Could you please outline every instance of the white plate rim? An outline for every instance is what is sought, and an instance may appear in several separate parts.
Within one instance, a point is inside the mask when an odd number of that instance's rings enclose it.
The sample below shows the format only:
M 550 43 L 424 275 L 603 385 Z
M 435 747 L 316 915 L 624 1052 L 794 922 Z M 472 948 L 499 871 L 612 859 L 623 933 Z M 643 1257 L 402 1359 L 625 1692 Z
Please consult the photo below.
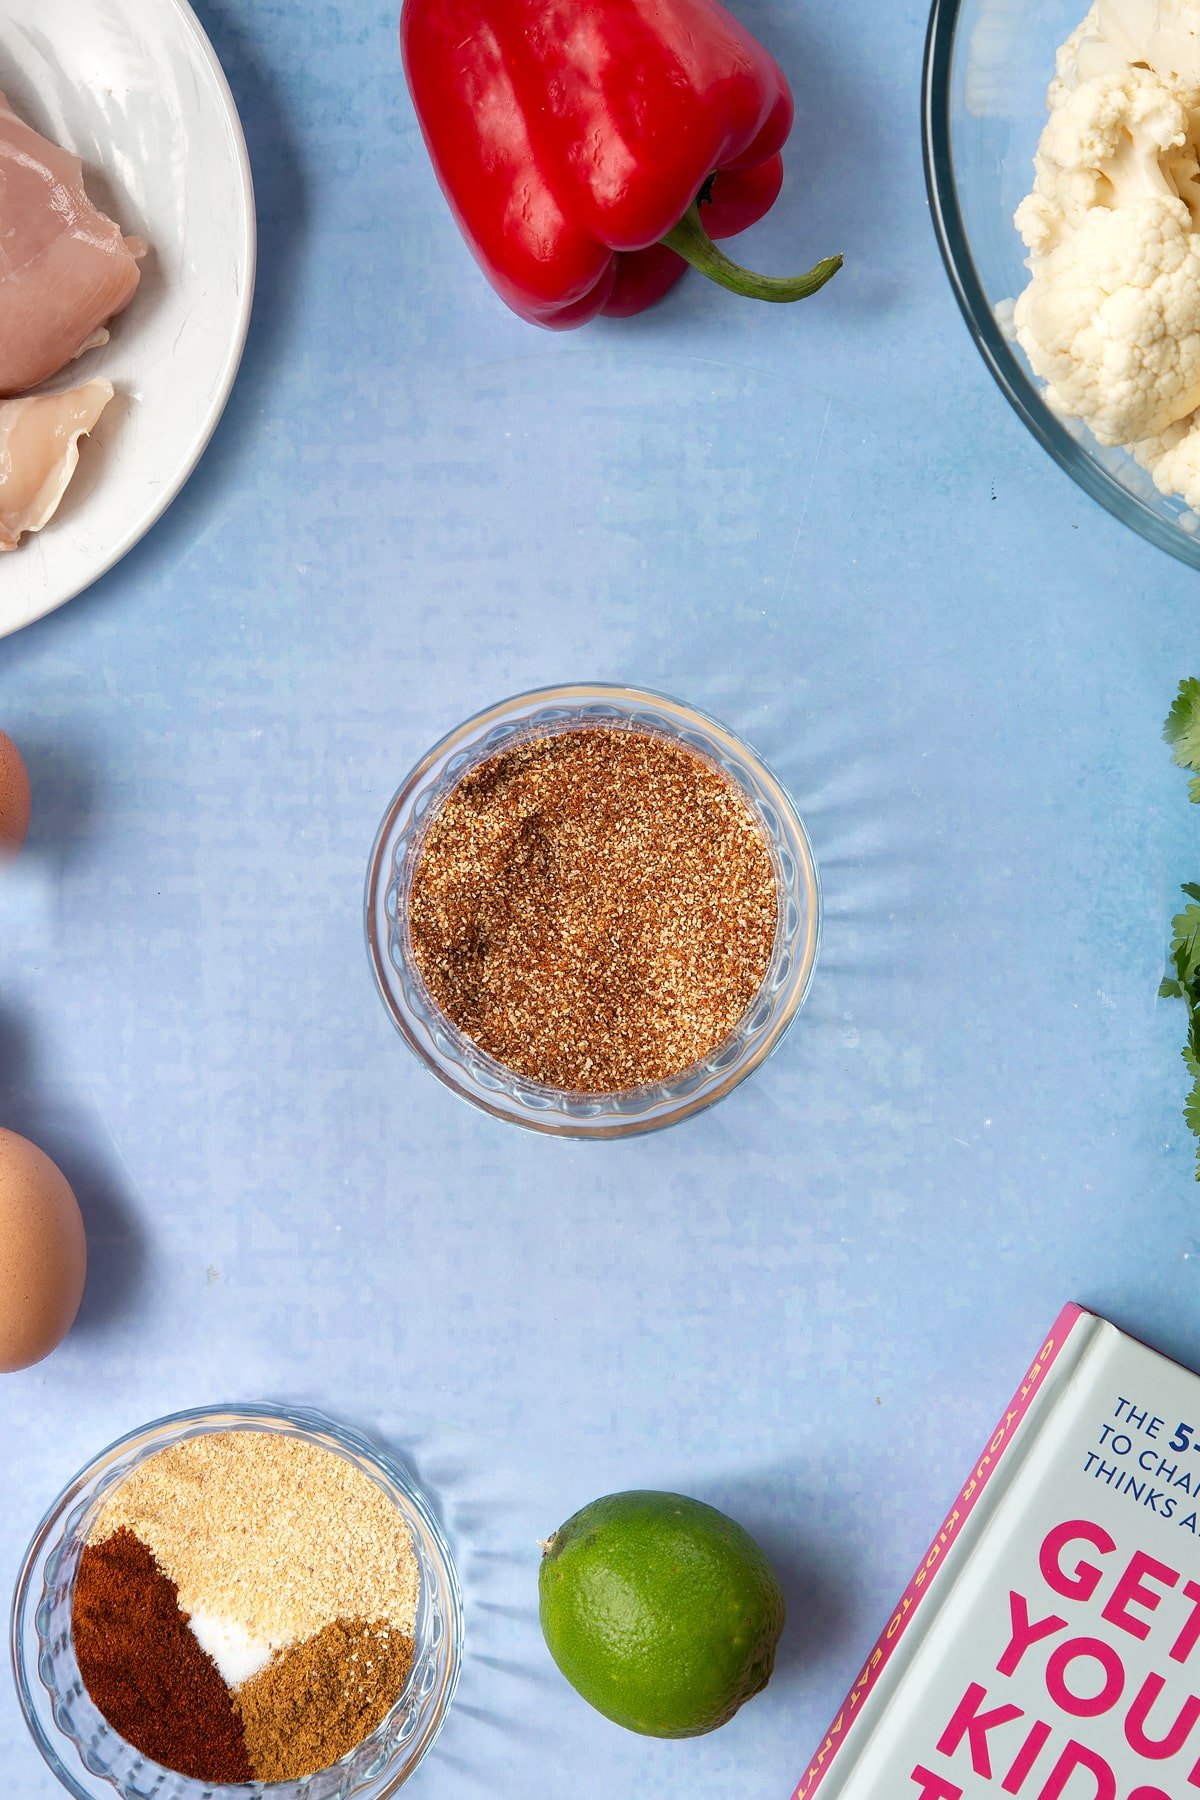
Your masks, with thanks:
M 224 413 L 243 358 L 252 313 L 257 271 L 257 223 L 252 171 L 244 131 L 230 84 L 202 23 L 187 0 L 159 0 L 173 10 L 213 76 L 224 105 L 231 136 L 242 199 L 242 248 L 245 272 L 228 350 L 206 419 L 176 472 L 93 569 L 68 591 L 54 597 L 42 594 L 8 620 L 0 616 L 0 640 L 42 619 L 79 596 L 109 572 L 149 532 L 176 499 L 198 465 Z

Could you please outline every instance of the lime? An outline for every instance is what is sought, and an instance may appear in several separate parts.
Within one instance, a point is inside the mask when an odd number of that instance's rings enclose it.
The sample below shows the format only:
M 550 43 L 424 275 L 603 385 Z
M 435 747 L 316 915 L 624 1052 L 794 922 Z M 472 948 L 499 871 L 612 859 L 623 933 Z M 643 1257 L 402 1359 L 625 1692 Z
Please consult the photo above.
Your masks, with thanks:
M 694 1736 L 721 1726 L 769 1680 L 785 1615 L 784 1596 L 764 1553 L 742 1527 L 710 1505 L 677 1494 L 633 1490 L 600 1498 L 571 1517 L 546 1545 L 539 1576 L 541 1626 L 551 1654 L 566 1679 L 601 1713 L 629 1730 L 660 1737 Z

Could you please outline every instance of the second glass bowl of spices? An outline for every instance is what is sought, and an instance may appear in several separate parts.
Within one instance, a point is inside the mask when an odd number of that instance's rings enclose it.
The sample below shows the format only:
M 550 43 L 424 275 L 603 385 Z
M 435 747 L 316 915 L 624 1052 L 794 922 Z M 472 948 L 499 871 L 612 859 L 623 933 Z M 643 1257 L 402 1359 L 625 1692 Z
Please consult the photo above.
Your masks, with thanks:
M 359 1434 L 319 1413 L 261 1405 L 236 1405 L 177 1413 L 135 1431 L 103 1451 L 64 1490 L 37 1529 L 18 1579 L 12 1615 L 12 1654 L 21 1708 L 46 1763 L 75 1800 L 286 1800 L 383 1800 L 397 1792 L 435 1740 L 458 1684 L 463 1628 L 460 1591 L 449 1550 L 432 1509 L 403 1465 Z
M 650 691 L 582 683 L 524 693 L 477 714 L 435 745 L 414 768 L 388 807 L 371 854 L 366 885 L 366 942 L 381 997 L 398 1030 L 425 1067 L 464 1099 L 499 1118 L 551 1135 L 620 1138 L 672 1124 L 726 1096 L 773 1052 L 808 995 L 819 943 L 821 887 L 804 825 L 780 781 L 735 733 L 688 705 Z

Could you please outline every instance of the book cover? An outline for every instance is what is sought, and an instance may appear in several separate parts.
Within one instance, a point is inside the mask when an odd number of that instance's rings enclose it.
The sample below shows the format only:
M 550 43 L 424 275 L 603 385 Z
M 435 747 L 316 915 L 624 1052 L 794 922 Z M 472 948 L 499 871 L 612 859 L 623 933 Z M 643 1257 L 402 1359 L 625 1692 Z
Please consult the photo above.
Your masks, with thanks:
M 797 1786 L 795 1800 L 1044 1800 L 1186 1800 L 1200 1788 L 1200 1378 L 1078 1306 L 1068 1306 L 1040 1348 Z

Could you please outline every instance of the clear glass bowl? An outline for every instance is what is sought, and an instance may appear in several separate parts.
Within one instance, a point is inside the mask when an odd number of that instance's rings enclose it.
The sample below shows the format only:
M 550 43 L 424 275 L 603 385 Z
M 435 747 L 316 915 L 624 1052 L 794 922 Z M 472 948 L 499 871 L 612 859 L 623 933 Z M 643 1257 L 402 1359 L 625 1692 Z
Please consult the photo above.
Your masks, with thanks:
M 1160 495 L 1149 475 L 1123 449 L 1101 447 L 1079 421 L 1062 419 L 1048 407 L 1021 349 L 1003 328 L 1004 311 L 1026 285 L 1025 248 L 1013 224 L 1014 211 L 1031 186 L 1033 157 L 1046 117 L 1046 90 L 1054 71 L 1055 51 L 1085 15 L 1088 0 L 933 0 L 926 50 L 923 103 L 926 173 L 935 227 L 954 291 L 980 352 L 1004 394 L 1033 435 L 1079 486 L 1128 526 L 1184 562 L 1200 568 L 1199 522 L 1180 500 Z
M 410 773 L 385 814 L 370 858 L 366 889 L 366 932 L 369 955 L 382 999 L 397 1028 L 425 1067 L 463 1098 L 499 1118 L 553 1135 L 594 1138 L 622 1137 L 670 1125 L 726 1096 L 775 1049 L 803 1003 L 811 982 L 819 942 L 820 892 L 815 860 L 803 825 L 782 785 L 761 760 L 729 730 L 691 707 L 656 693 L 604 684 L 577 684 L 524 693 L 477 714 L 435 745 Z M 408 940 L 408 895 L 427 823 L 465 772 L 523 738 L 572 729 L 628 725 L 674 739 L 732 779 L 761 825 L 774 863 L 780 905 L 772 959 L 758 995 L 734 1033 L 706 1059 L 671 1080 L 610 1095 L 581 1094 L 530 1083 L 489 1056 L 454 1027 L 431 997 L 416 967 Z
M 463 1627 L 460 1587 L 446 1540 L 427 1501 L 404 1466 L 354 1431 L 314 1411 L 250 1404 L 191 1410 L 169 1415 L 119 1439 L 83 1469 L 56 1500 L 36 1532 L 19 1575 L 13 1602 L 11 1648 L 19 1700 L 28 1726 L 52 1772 L 76 1800 L 185 1800 L 381 1800 L 397 1791 L 419 1763 L 440 1730 L 456 1688 L 461 1664 Z M 166 1770 L 134 1749 L 110 1727 L 89 1698 L 80 1676 L 70 1628 L 73 1585 L 81 1551 L 103 1499 L 133 1468 L 162 1448 L 195 1435 L 240 1428 L 287 1434 L 344 1456 L 379 1485 L 400 1510 L 410 1529 L 421 1576 L 413 1667 L 397 1704 L 373 1734 L 339 1763 L 301 1780 L 268 1783 L 210 1784 Z

